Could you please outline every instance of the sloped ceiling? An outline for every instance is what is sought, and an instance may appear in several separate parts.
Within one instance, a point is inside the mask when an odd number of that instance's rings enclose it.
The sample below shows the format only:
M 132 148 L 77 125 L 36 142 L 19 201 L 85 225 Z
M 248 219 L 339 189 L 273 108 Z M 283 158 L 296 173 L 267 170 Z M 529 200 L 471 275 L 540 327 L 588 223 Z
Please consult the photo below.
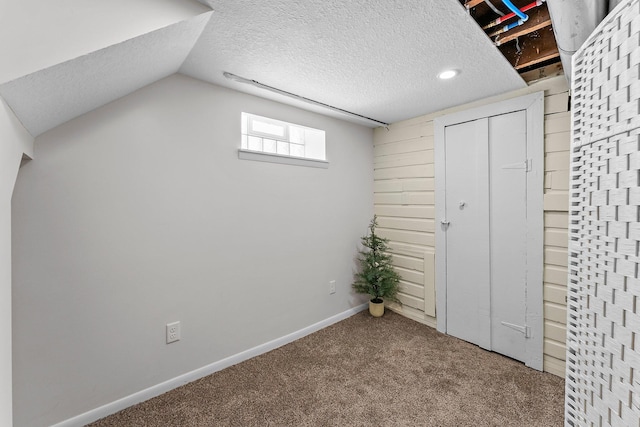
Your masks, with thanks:
M 49 0 L 30 0 L 26 1 L 0 0 L 0 57 L 2 61 L 0 68 L 0 84 L 23 76 L 93 52 L 210 11 L 210 7 L 194 0 Z
M 202 0 L 212 11 L 127 40 L 12 80 L 0 85 L 0 93 L 26 127 L 34 136 L 178 71 L 191 77 L 371 126 L 376 124 L 317 107 L 223 77 L 225 71 L 308 98 L 387 123 L 409 118 L 523 87 L 525 83 L 495 48 L 457 0 L 426 1 L 422 0 L 354 0 L 349 2 L 325 0 L 272 0 L 268 2 L 253 0 Z M 435 76 L 444 68 L 456 68 L 462 73 L 451 81 L 440 81 Z
M 126 95 L 147 85 L 177 72 L 196 41 L 212 12 L 208 12 L 187 20 L 69 61 L 59 64 L 0 85 L 0 93 L 31 134 L 36 136 L 65 122 Z

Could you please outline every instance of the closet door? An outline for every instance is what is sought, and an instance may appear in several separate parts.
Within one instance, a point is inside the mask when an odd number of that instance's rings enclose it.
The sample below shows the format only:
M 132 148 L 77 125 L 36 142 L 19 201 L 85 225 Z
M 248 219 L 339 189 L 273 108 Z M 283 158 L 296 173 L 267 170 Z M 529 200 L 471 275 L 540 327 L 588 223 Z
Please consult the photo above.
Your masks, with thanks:
M 525 362 L 526 353 L 525 342 L 528 331 L 526 327 L 526 298 L 527 242 L 527 183 L 526 116 L 524 110 L 489 118 L 490 222 L 491 294 L 491 350 Z
M 486 348 L 490 348 L 490 260 L 488 246 L 489 239 L 488 160 L 488 119 L 481 119 L 447 127 L 445 131 L 446 145 L 446 219 L 441 226 L 446 229 L 447 247 L 446 257 L 447 283 L 447 333 Z
M 543 369 L 543 252 L 544 94 L 540 92 L 442 116 L 434 120 L 436 251 L 436 317 L 438 330 L 524 362 L 529 366 L 539 370 Z
M 441 225 L 446 229 L 447 333 L 480 346 L 522 361 L 526 358 L 525 338 L 528 334 L 526 324 L 527 212 L 527 187 L 526 116 L 523 110 L 449 126 L 445 129 L 446 171 L 446 218 Z

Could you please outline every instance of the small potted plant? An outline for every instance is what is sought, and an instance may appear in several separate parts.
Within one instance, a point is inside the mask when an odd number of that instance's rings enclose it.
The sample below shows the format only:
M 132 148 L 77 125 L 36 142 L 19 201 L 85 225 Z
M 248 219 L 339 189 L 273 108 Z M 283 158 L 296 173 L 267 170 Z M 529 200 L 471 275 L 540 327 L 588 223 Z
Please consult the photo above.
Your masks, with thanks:
M 391 256 L 386 253 L 388 240 L 377 235 L 375 232 L 377 225 L 377 218 L 374 216 L 369 226 L 369 234 L 361 238 L 363 249 L 359 251 L 360 272 L 356 273 L 355 280 L 352 286 L 356 292 L 370 295 L 369 310 L 371 315 L 375 317 L 381 317 L 384 313 L 384 299 L 392 301 L 397 301 L 396 295 L 398 291 L 400 276 L 393 268 L 391 262 Z

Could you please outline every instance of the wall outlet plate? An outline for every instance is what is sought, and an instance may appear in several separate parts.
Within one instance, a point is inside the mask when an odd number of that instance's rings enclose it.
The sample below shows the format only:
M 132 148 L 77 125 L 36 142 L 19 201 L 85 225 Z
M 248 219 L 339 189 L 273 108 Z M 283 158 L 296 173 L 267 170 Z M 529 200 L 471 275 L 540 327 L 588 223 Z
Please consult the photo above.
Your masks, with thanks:
M 166 342 L 167 344 L 175 342 L 180 340 L 181 334 L 180 322 L 178 321 L 176 322 L 168 323 L 166 326 Z
M 335 294 L 336 290 L 336 282 L 335 280 L 331 280 L 330 282 L 329 280 L 329 294 Z

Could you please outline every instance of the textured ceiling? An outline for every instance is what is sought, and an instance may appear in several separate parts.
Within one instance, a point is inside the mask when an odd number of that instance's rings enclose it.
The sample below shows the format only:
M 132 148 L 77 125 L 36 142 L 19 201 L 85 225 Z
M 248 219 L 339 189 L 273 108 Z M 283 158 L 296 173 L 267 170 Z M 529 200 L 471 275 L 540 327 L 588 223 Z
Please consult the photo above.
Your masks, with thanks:
M 106 1 L 92 0 L 30 0 L 26 1 L 0 0 L 0 55 L 2 62 L 0 69 L 0 84 L 60 63 L 127 40 L 187 19 L 211 10 L 206 4 L 201 4 L 194 0 L 110 0 Z
M 108 103 L 169 75 L 176 73 L 196 41 L 212 12 L 208 12 L 190 19 L 144 35 L 13 80 L 0 86 L 0 94 L 6 101 L 32 135 L 36 136 L 71 119 Z
M 220 85 L 287 102 L 283 97 L 222 77 L 225 71 L 271 86 L 385 122 L 397 121 L 523 87 L 525 83 L 507 62 L 457 0 L 427 1 L 423 0 L 383 1 L 362 0 L 342 1 L 312 0 L 274 0 L 267 2 L 251 0 L 202 0 L 214 9 L 214 13 L 198 42 L 180 70 L 184 74 Z M 436 76 L 440 70 L 453 67 L 463 72 L 453 81 L 439 81 Z
M 524 87 L 525 83 L 495 48 L 457 0 L 426 1 L 422 0 L 353 0 L 348 2 L 333 0 L 272 0 L 268 2 L 253 0 L 198 0 L 214 10 L 191 18 L 0 84 L 0 93 L 29 131 L 34 136 L 178 71 L 195 78 L 371 126 L 377 125 L 222 77 L 225 71 L 361 115 L 389 123 Z M 462 73 L 451 81 L 440 81 L 435 76 L 444 68 L 458 68 Z M 169 13 L 174 17 L 182 13 L 194 13 L 194 8 Z M 68 42 L 62 40 L 59 48 L 64 52 Z M 38 53 L 27 50 L 25 55 Z M 167 5 L 174 0 L 163 0 Z

